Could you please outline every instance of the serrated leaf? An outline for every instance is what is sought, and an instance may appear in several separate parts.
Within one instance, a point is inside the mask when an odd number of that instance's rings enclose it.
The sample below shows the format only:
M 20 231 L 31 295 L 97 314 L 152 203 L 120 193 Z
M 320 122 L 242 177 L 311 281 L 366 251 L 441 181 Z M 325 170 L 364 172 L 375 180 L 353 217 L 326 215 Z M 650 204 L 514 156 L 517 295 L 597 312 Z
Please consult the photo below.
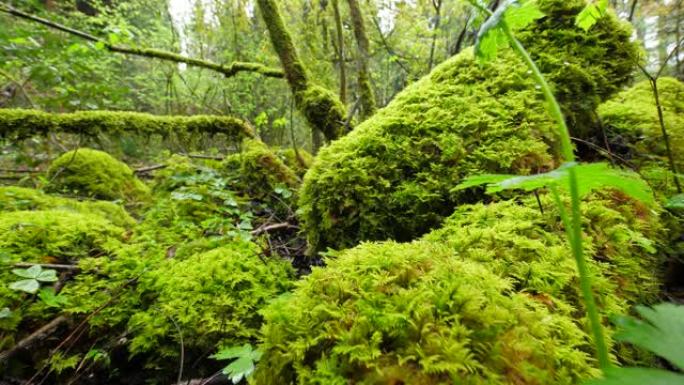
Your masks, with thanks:
M 607 8 L 608 4 L 608 0 L 595 0 L 586 5 L 582 10 L 576 17 L 575 21 L 575 25 L 584 30 L 584 31 L 588 31 L 593 25 L 597 23 L 599 19 L 605 15 Z
M 651 308 L 643 306 L 637 306 L 636 311 L 643 317 L 643 321 L 629 316 L 615 317 L 613 322 L 620 328 L 615 338 L 621 341 L 626 341 L 655 353 L 679 368 L 684 369 L 684 324 L 684 307 L 668 303 L 662 303 Z
M 58 278 L 56 274 L 56 271 L 52 269 L 45 269 L 40 272 L 36 279 L 41 282 L 54 282 L 58 280 Z
M 509 0 L 501 4 L 493 14 L 484 22 L 479 30 L 475 47 L 476 56 L 481 60 L 486 61 L 495 58 L 499 49 L 508 46 L 509 42 L 501 23 L 504 22 L 513 30 L 523 28 L 544 15 L 539 9 L 536 1 L 514 0 Z M 482 5 L 476 5 L 479 9 Z
M 215 354 L 210 356 L 212 358 L 218 360 L 223 360 L 241 357 L 248 355 L 252 350 L 252 346 L 249 344 L 245 344 L 241 346 L 235 346 L 224 348 L 220 350 Z
M 254 371 L 255 367 L 253 360 L 247 357 L 240 357 L 227 366 L 223 369 L 223 373 L 230 377 L 231 381 L 235 384 L 239 383 L 242 379 L 249 376 Z
M 684 375 L 679 374 L 660 369 L 646 368 L 618 367 L 611 367 L 604 370 L 604 377 L 600 379 L 591 380 L 584 383 L 584 385 L 671 385 L 684 384 Z
M 536 1 L 519 1 L 513 3 L 507 10 L 504 15 L 504 19 L 507 25 L 513 30 L 517 30 L 525 27 L 534 21 L 546 15 L 540 10 Z
M 53 289 L 46 288 L 41 290 L 38 294 L 38 298 L 44 302 L 47 306 L 52 307 L 60 308 L 68 304 L 67 298 L 62 295 L 56 295 Z
M 606 188 L 614 188 L 639 201 L 649 204 L 654 202 L 652 191 L 646 182 L 635 173 L 610 167 L 607 163 L 597 163 L 583 164 L 567 163 L 550 172 L 526 176 L 495 174 L 489 174 L 479 175 L 467 178 L 452 190 L 456 191 L 480 185 L 487 185 L 486 193 L 492 194 L 507 190 L 517 189 L 527 191 L 531 191 L 552 185 L 567 190 L 569 177 L 568 170 L 573 167 L 577 175 L 580 197 L 583 197 L 595 190 Z
M 40 286 L 39 282 L 35 279 L 26 279 L 11 283 L 9 286 L 10 289 L 18 291 L 23 291 L 31 294 L 35 294 Z
M 13 268 L 12 273 L 20 277 L 30 279 L 35 279 L 40 276 L 40 275 L 42 271 L 42 267 L 39 265 L 34 265 L 26 269 L 14 269 Z

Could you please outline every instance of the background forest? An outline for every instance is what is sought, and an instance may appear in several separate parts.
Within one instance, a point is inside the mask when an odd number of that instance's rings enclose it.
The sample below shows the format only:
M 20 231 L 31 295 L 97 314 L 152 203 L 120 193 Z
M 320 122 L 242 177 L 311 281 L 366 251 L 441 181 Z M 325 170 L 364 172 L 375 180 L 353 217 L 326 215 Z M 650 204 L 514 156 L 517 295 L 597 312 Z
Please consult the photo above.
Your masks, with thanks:
M 257 384 L 684 385 L 684 112 L 684 0 L 6 0 L 0 2 L 0 384 Z

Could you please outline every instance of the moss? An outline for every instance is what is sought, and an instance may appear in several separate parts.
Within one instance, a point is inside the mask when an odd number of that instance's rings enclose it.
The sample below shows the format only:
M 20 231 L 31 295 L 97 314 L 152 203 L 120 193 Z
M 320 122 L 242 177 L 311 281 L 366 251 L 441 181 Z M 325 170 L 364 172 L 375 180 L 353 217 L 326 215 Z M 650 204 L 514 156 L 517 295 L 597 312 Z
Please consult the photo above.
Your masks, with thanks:
M 299 179 L 293 170 L 288 167 L 272 150 L 262 142 L 255 140 L 244 140 L 240 152 L 227 156 L 222 163 L 223 172 L 234 179 L 233 188 L 253 199 L 264 199 L 273 194 L 276 187 L 281 186 L 294 190 L 299 184 Z
M 48 170 L 48 175 L 50 182 L 46 189 L 50 191 L 68 192 L 103 200 L 123 200 L 129 203 L 144 201 L 149 198 L 149 189 L 145 184 L 135 177 L 132 170 L 126 165 L 104 152 L 86 148 L 80 148 L 61 155 L 52 162 Z
M 44 135 L 51 132 L 84 135 L 96 137 L 101 134 L 106 134 L 117 136 L 125 134 L 156 135 L 163 136 L 197 134 L 222 134 L 227 136 L 235 142 L 239 142 L 243 137 L 254 137 L 252 129 L 239 119 L 225 116 L 210 116 L 206 115 L 186 116 L 157 116 L 143 113 L 112 111 L 85 111 L 73 113 L 55 114 L 35 110 L 15 109 L 0 109 L 0 137 L 12 139 L 19 139 L 26 138 L 39 134 Z
M 606 129 L 615 142 L 620 142 L 628 147 L 621 150 L 623 156 L 629 159 L 654 186 L 654 190 L 667 194 L 675 191 L 672 173 L 668 172 L 669 166 L 665 144 L 658 118 L 654 97 L 649 81 L 643 81 L 622 92 L 600 106 L 598 112 Z M 658 80 L 659 97 L 663 111 L 663 116 L 678 171 L 684 170 L 684 155 L 681 150 L 684 146 L 684 83 L 673 78 L 663 77 Z
M 285 148 L 277 151 L 277 155 L 283 162 L 283 163 L 297 174 L 297 176 L 301 178 L 311 166 L 313 162 L 313 156 L 309 152 L 305 150 L 300 148 L 295 151 L 293 148 Z
M 119 205 L 112 202 L 102 201 L 80 201 L 73 199 L 49 195 L 40 190 L 35 189 L 11 186 L 0 187 L 0 211 L 40 210 L 57 209 L 75 212 L 85 214 L 96 214 L 108 220 L 117 226 L 129 228 L 135 224 L 135 220 Z
M 298 284 L 292 295 L 281 297 L 263 311 L 266 322 L 263 328 L 263 355 L 253 378 L 255 384 L 497 384 L 575 384 L 596 374 L 587 351 L 586 335 L 567 317 L 550 313 L 543 305 L 524 294 L 515 293 L 507 280 L 498 277 L 476 262 L 458 260 L 448 247 L 430 242 L 403 243 L 364 243 L 329 260 L 326 268 L 314 268 L 313 272 Z
M 545 214 L 541 213 L 534 198 L 526 198 L 523 202 L 505 201 L 487 205 L 479 204 L 462 206 L 445 222 L 443 227 L 426 235 L 423 240 L 445 244 L 452 249 L 460 258 L 484 263 L 496 273 L 511 281 L 517 289 L 567 314 L 578 318 L 584 315 L 575 263 L 551 197 L 541 196 Z M 662 257 L 657 251 L 665 237 L 658 215 L 617 193 L 604 193 L 603 197 L 597 196 L 583 203 L 585 251 L 588 258 L 598 303 L 605 315 L 627 314 L 633 305 L 653 303 L 659 292 Z
M 297 105 L 300 110 L 312 127 L 321 131 L 329 141 L 342 136 L 345 132 L 345 128 L 343 124 L 346 120 L 346 109 L 334 92 L 320 86 L 315 85 L 311 85 L 302 91 L 298 91 L 295 95 Z
M 554 126 L 524 65 L 509 51 L 502 52 L 495 61 L 484 64 L 475 61 L 470 49 L 439 65 L 431 74 L 401 92 L 389 105 L 361 124 L 351 133 L 321 151 L 314 165 L 305 177 L 300 200 L 303 222 L 312 250 L 349 247 L 363 240 L 395 239 L 403 241 L 412 239 L 438 225 L 459 204 L 481 198 L 471 193 L 450 193 L 449 189 L 467 175 L 486 172 L 523 174 L 542 171 L 555 166 Z M 588 111 L 602 98 L 606 97 L 629 76 L 627 52 L 632 49 L 627 32 L 610 18 L 586 34 L 572 24 L 581 1 L 546 0 L 541 2 L 548 15 L 520 37 L 532 52 L 538 57 L 567 110 Z M 583 83 L 592 82 L 592 87 L 575 85 L 578 77 L 569 72 L 581 70 Z

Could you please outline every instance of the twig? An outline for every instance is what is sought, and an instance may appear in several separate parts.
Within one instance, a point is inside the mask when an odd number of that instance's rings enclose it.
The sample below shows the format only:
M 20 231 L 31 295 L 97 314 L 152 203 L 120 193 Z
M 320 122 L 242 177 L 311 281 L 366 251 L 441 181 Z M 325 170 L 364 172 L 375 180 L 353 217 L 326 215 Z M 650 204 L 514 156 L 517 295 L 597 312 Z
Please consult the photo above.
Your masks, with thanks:
M 10 349 L 0 353 L 0 363 L 2 363 L 20 350 L 25 349 L 29 347 L 36 342 L 48 336 L 59 326 L 69 319 L 65 316 L 59 316 L 54 319 L 31 334 L 18 342 L 15 346 Z
M 261 226 L 258 228 L 252 231 L 251 232 L 252 235 L 257 235 L 271 231 L 286 228 L 297 228 L 299 227 L 286 222 L 283 223 L 278 223 L 265 226 Z
M 210 155 L 196 154 L 180 153 L 180 155 L 185 156 L 190 158 L 203 159 L 216 160 L 220 161 L 224 160 L 224 156 L 214 156 Z
M 40 266 L 44 268 L 59 270 L 76 271 L 80 271 L 79 267 L 75 265 L 61 264 L 47 264 L 33 263 L 23 262 L 19 262 L 14 264 L 15 267 L 19 267 L 23 268 L 35 266 Z
M 157 164 L 159 165 L 155 165 L 144 167 L 139 168 L 134 170 L 134 173 L 137 174 L 145 173 L 156 170 L 165 168 L 168 166 L 165 164 Z

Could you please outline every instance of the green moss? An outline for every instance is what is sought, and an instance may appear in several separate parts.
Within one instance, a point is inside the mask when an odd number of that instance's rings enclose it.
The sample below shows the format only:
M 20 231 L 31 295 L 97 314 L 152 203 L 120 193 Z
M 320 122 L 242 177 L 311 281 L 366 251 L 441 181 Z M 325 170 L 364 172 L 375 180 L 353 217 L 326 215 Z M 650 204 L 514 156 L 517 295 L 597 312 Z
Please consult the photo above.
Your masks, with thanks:
M 669 167 L 665 144 L 658 118 L 654 97 L 649 81 L 643 81 L 622 92 L 600 106 L 598 111 L 603 123 L 611 137 L 625 144 L 627 148 L 622 155 L 629 159 L 640 171 L 645 178 L 654 185 L 654 190 L 667 194 L 674 192 L 673 175 L 668 171 Z M 684 170 L 684 155 L 681 150 L 684 146 L 684 83 L 673 78 L 663 77 L 658 80 L 659 97 L 663 111 L 663 117 L 670 141 L 677 168 L 680 173 Z
M 99 215 L 108 220 L 117 226 L 129 228 L 135 224 L 135 220 L 119 205 L 112 202 L 102 201 L 80 201 L 73 199 L 49 195 L 40 190 L 13 186 L 0 187 L 0 211 L 38 210 L 57 209 L 75 212 L 85 214 L 89 213 Z
M 307 151 L 303 149 L 298 148 L 296 152 L 293 148 L 285 148 L 277 151 L 277 155 L 284 163 L 288 167 L 292 170 L 301 178 L 311 166 L 313 162 L 313 156 Z
M 13 109 L 0 109 L 0 137 L 12 139 L 23 139 L 39 134 L 45 135 L 50 132 L 68 133 L 95 137 L 102 134 L 117 136 L 127 134 L 173 136 L 171 135 L 208 134 L 222 134 L 237 142 L 246 137 L 254 137 L 253 131 L 242 121 L 233 117 L 200 115 L 192 116 L 157 116 L 143 113 L 110 111 L 85 111 L 73 113 L 55 114 L 35 110 Z
M 52 162 L 48 170 L 48 175 L 50 182 L 46 188 L 50 191 L 68 192 L 103 200 L 123 200 L 129 203 L 144 201 L 149 198 L 149 189 L 145 184 L 135 177 L 132 170 L 126 165 L 104 152 L 86 148 L 80 148 L 61 155 Z
M 343 135 L 345 131 L 343 123 L 346 119 L 346 108 L 339 99 L 332 91 L 317 85 L 310 85 L 305 90 L 297 92 L 296 97 L 297 106 L 313 128 L 320 130 L 328 140 L 333 140 Z
M 292 295 L 281 297 L 263 311 L 266 322 L 263 328 L 263 355 L 253 379 L 256 384 L 525 384 L 575 384 L 596 374 L 588 350 L 586 335 L 567 317 L 551 313 L 542 304 L 525 294 L 515 293 L 508 281 L 498 277 L 476 262 L 458 260 L 449 247 L 429 242 L 402 243 L 365 243 L 329 260 L 326 268 L 314 268 L 313 272 L 298 284 Z
M 450 189 L 465 176 L 484 172 L 525 174 L 555 167 L 554 125 L 549 119 L 542 100 L 524 65 L 508 50 L 494 61 L 486 64 L 476 62 L 470 49 L 438 66 L 431 74 L 401 92 L 389 105 L 361 124 L 351 133 L 323 149 L 304 180 L 300 202 L 303 222 L 312 250 L 349 247 L 363 240 L 395 239 L 403 241 L 412 239 L 438 225 L 459 204 L 480 199 L 472 193 L 451 193 Z M 626 30 L 610 17 L 586 34 L 574 26 L 574 16 L 583 2 L 578 1 L 545 0 L 540 3 L 548 16 L 519 36 L 537 58 L 560 96 L 565 109 L 575 114 L 586 113 L 627 79 L 631 70 L 626 67 L 632 48 Z M 591 119 L 576 117 L 577 122 Z M 581 71 L 582 83 L 576 83 Z

